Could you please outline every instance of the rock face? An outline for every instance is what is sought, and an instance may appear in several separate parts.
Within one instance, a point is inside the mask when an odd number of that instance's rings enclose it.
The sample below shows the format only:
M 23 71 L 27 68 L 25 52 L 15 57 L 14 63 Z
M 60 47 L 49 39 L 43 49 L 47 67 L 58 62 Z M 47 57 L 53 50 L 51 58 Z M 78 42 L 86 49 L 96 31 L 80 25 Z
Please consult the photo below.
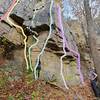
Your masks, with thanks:
M 50 15 L 49 12 L 50 4 L 50 0 L 44 0 L 40 1 L 36 0 L 30 0 L 32 1 L 28 0 L 29 1 L 24 0 L 22 1 L 19 2 L 19 3 L 15 8 L 12 13 L 13 14 L 14 14 L 24 19 L 24 20 L 23 24 L 27 26 L 31 26 L 34 27 L 44 24 L 48 24 L 49 26 L 49 19 Z M 34 16 L 34 20 L 33 18 Z
M 11 28 L 12 27 L 8 25 L 2 22 L 2 24 L 0 21 L 0 36 L 2 36 L 2 34 L 9 33 L 9 32 Z
M 3 35 L 3 36 L 11 42 L 15 44 L 15 45 L 19 45 L 23 44 L 23 38 L 21 34 L 14 28 L 11 28 L 9 32 L 9 33 Z M 10 39 L 11 40 L 9 40 L 9 39 Z
M 61 43 L 62 39 L 59 35 L 56 35 L 59 33 L 52 33 L 51 37 L 48 42 L 47 47 L 46 47 L 44 52 L 42 56 L 41 55 L 41 60 L 42 66 L 41 64 L 42 69 L 40 73 L 40 79 L 43 79 L 47 81 L 52 82 L 57 85 L 62 86 L 63 86 L 63 82 L 60 71 L 61 67 L 61 63 L 60 58 L 64 53 L 63 54 L 62 41 Z M 79 75 L 76 73 L 78 73 L 76 61 L 75 60 L 72 56 L 70 52 L 68 52 L 66 58 L 62 61 L 64 61 L 63 64 L 63 72 L 65 79 L 68 84 L 68 85 L 72 85 L 79 84 L 78 82 L 80 82 Z M 49 32 L 44 32 L 39 36 L 39 40 L 40 40 L 36 47 L 34 47 L 31 53 L 32 57 L 32 63 L 33 67 L 35 66 L 37 57 L 39 54 L 42 48 L 48 33 Z
M 49 0 L 42 0 L 42 2 L 40 2 L 36 0 L 21 0 L 12 12 L 11 14 L 11 18 L 18 24 L 22 26 L 27 37 L 27 52 L 30 47 L 30 46 L 36 42 L 34 38 L 33 37 L 35 34 L 39 41 L 38 44 L 31 49 L 31 53 L 32 67 L 34 68 L 36 61 L 38 55 L 41 51 L 49 33 L 50 27 L 49 28 L 50 20 L 50 15 L 49 10 L 50 4 Z M 40 74 L 40 79 L 48 81 L 60 86 L 64 87 L 64 85 L 61 74 L 61 63 L 60 59 L 63 54 L 64 56 L 63 47 L 62 38 L 60 34 L 60 29 L 57 25 L 57 22 L 55 21 L 57 18 L 57 16 L 53 13 L 57 13 L 53 10 L 52 11 L 53 19 L 54 22 L 52 28 L 52 34 L 47 44 L 44 52 L 42 56 L 41 57 L 41 66 L 42 68 Z M 9 25 L 9 23 L 3 23 L 3 21 L 1 25 L 6 28 L 7 32 L 4 32 L 7 34 L 2 33 L 2 37 L 6 38 L 10 42 L 16 47 L 14 50 L 10 51 L 10 54 L 13 54 L 13 58 L 11 59 L 6 59 L 6 64 L 10 63 L 8 65 L 12 67 L 9 67 L 11 71 L 14 70 L 18 71 L 19 72 L 18 76 L 16 73 L 15 75 L 19 77 L 20 76 L 22 76 L 23 72 L 23 65 L 25 69 L 26 67 L 23 53 L 24 49 L 23 36 L 20 30 L 19 29 Z M 66 47 L 67 56 L 63 59 L 63 73 L 66 82 L 69 86 L 74 85 L 80 84 L 80 80 L 77 67 L 76 60 L 73 56 L 68 50 Z M 74 38 L 71 34 L 71 33 L 67 28 L 66 22 L 63 22 L 66 39 L 68 40 L 69 47 L 76 51 L 78 51 L 78 49 L 76 45 L 76 42 L 72 39 Z M 27 60 L 29 56 L 29 55 L 28 51 L 27 54 Z M 37 34 L 37 35 L 33 32 L 35 31 Z M 4 66 L 2 65 L 0 65 L 0 66 Z M 35 11 L 36 9 L 36 13 Z M 34 20 L 33 18 L 34 16 Z M 20 46 L 20 50 L 19 48 Z M 15 63 L 15 67 L 14 65 Z

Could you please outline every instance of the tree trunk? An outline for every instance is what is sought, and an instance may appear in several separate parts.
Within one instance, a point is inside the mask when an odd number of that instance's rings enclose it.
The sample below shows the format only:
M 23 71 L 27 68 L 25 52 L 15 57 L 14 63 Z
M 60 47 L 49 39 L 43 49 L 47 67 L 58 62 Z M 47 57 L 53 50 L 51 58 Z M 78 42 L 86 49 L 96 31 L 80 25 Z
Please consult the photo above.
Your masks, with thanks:
M 98 76 L 98 80 L 100 84 L 100 57 L 97 49 L 96 40 L 96 30 L 94 26 L 94 22 L 92 18 L 91 12 L 91 8 L 89 6 L 89 0 L 84 0 L 84 4 L 85 14 L 87 25 L 88 39 L 88 43 L 90 47 L 91 58 L 92 57 L 93 58 L 94 66 L 96 69 Z

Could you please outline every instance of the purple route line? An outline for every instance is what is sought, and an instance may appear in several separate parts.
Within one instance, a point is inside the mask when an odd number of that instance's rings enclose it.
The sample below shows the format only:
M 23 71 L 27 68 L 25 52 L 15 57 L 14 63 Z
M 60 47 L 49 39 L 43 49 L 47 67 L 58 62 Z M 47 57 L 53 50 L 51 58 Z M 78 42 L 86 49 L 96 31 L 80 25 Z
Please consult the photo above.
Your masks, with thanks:
M 73 53 L 77 60 L 77 66 L 80 77 L 82 84 L 84 84 L 84 81 L 83 76 L 81 70 L 80 66 L 81 68 L 80 61 L 80 54 L 77 52 L 73 50 L 69 47 L 64 34 L 64 31 L 62 23 L 61 10 L 60 6 L 58 5 L 60 4 L 57 4 L 56 9 L 57 9 L 57 13 L 59 26 L 61 29 L 61 33 L 63 40 L 63 50 L 65 51 L 66 46 L 67 47 L 69 51 Z

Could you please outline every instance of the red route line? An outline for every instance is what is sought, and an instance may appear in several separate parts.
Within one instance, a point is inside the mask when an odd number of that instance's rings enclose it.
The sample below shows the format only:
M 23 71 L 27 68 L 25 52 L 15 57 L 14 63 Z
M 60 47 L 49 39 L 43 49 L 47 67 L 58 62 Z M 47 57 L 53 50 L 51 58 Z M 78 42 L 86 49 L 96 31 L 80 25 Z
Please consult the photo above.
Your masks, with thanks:
M 13 7 L 17 0 L 13 0 L 11 5 L 7 10 L 5 14 L 2 14 L 4 15 L 0 17 L 0 21 L 4 20 L 7 16 L 9 12 Z

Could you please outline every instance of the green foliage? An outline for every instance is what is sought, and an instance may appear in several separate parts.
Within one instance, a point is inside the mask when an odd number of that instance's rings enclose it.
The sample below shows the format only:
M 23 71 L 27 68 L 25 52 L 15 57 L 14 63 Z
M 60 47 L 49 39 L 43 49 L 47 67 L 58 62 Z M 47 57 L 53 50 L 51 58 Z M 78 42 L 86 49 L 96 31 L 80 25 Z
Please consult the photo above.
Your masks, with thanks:
M 0 79 L 0 87 L 4 87 L 7 82 L 8 77 L 6 75 L 2 75 L 2 73 L 0 73 L 1 74 Z
M 37 2 L 42 2 L 42 0 L 37 0 Z
M 33 82 L 34 80 L 33 73 L 30 69 L 28 70 L 27 71 L 27 72 L 25 76 L 27 78 L 25 78 L 28 85 L 31 85 Z
M 15 96 L 19 99 L 17 100 L 23 100 L 24 96 L 23 98 L 23 94 L 19 93 Z
M 36 96 L 37 95 L 35 91 L 33 91 L 31 95 L 32 96 L 32 100 L 34 100 L 34 96 L 35 98 Z
M 13 96 L 9 96 L 8 99 L 9 100 L 15 100 Z
M 44 96 L 43 95 L 41 100 L 44 100 Z
M 71 61 L 70 64 L 72 67 L 78 66 L 77 65 L 75 61 Z
M 29 67 L 29 70 L 27 70 L 27 74 L 31 74 L 32 72 L 32 71 Z
M 3 38 L 2 42 L 5 44 L 7 44 L 7 42 L 6 38 Z
M 70 75 L 68 75 L 64 78 L 66 78 L 66 80 L 70 81 L 74 79 L 74 75 L 72 74 Z
M 32 100 L 34 100 L 34 98 L 38 96 L 39 92 L 37 91 L 33 91 L 31 95 L 32 96 Z
M 0 44 L 7 45 L 8 43 L 7 39 L 4 37 L 0 37 Z

